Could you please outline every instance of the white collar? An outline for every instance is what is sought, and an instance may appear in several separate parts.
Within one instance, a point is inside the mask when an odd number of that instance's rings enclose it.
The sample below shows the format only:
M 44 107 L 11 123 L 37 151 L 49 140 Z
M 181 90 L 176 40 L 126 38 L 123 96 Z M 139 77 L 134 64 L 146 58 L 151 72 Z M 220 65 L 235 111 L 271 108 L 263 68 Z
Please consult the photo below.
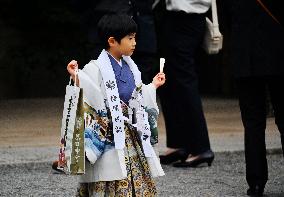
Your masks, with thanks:
M 109 54 L 122 68 L 122 58 L 118 61 L 112 54 L 107 51 L 106 50 L 107 54 Z

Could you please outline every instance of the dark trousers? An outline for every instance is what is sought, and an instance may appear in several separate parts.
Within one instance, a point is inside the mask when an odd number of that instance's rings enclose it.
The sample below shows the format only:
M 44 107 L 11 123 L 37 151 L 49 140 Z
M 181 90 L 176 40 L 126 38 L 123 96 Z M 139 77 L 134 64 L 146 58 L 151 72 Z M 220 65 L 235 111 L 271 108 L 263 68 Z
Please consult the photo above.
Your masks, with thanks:
M 166 61 L 164 71 L 166 75 L 166 81 L 165 85 L 161 87 L 159 91 L 162 108 L 165 119 L 167 142 L 167 146 L 173 148 L 186 148 L 190 154 L 199 154 L 210 149 L 210 145 L 209 141 L 208 132 L 198 88 L 198 77 L 196 73 L 195 56 L 196 50 L 200 45 L 203 38 L 205 25 L 205 16 L 197 14 L 188 14 L 181 12 L 167 12 L 165 16 L 163 34 L 164 32 L 165 58 Z
M 237 82 L 239 94 L 239 101 L 242 119 L 245 131 L 245 149 L 246 171 L 246 178 L 249 186 L 259 185 L 263 186 L 266 184 L 268 177 L 268 172 L 266 156 L 265 135 L 267 108 L 267 90 L 270 95 L 275 118 L 275 122 L 281 134 L 282 149 L 283 151 L 284 135 L 284 98 L 282 90 L 283 91 L 284 77 L 254 77 L 238 79 Z
M 144 84 L 148 84 L 152 82 L 153 78 L 157 73 L 154 72 L 155 69 L 154 66 L 157 62 L 157 59 L 156 54 L 152 53 L 143 52 L 137 51 L 136 50 L 132 56 L 132 58 L 137 65 L 139 70 L 141 73 L 141 77 L 142 81 Z

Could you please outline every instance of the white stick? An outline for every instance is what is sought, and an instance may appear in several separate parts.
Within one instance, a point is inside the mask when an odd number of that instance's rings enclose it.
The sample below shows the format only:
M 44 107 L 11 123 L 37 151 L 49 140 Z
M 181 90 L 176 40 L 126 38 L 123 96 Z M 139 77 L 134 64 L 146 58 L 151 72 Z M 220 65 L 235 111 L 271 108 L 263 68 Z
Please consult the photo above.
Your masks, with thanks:
M 160 72 L 163 73 L 163 70 L 165 62 L 165 58 L 160 58 Z

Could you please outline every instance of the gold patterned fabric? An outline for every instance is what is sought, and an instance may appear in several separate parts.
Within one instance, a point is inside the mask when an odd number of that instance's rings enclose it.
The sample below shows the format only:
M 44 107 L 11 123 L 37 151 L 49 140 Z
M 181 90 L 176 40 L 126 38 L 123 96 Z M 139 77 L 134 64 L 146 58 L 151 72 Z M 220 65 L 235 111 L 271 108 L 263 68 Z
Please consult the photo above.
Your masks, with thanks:
M 149 167 L 146 159 L 140 145 L 140 139 L 135 129 L 130 124 L 126 124 L 125 128 L 126 142 L 126 150 L 125 159 L 128 177 L 126 179 L 114 181 L 105 182 L 105 181 L 90 183 L 81 183 L 78 189 L 77 197 L 81 197 L 135 197 L 151 197 L 156 195 L 156 189 L 154 181 L 151 176 Z

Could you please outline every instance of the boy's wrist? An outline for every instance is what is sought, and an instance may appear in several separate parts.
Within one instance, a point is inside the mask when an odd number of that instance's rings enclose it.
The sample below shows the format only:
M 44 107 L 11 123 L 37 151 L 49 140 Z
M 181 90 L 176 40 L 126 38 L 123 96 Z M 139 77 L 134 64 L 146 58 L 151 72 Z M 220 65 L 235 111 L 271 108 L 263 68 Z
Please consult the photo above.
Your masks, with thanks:
M 153 82 L 152 81 L 151 86 L 156 89 L 160 86 L 158 86 Z

